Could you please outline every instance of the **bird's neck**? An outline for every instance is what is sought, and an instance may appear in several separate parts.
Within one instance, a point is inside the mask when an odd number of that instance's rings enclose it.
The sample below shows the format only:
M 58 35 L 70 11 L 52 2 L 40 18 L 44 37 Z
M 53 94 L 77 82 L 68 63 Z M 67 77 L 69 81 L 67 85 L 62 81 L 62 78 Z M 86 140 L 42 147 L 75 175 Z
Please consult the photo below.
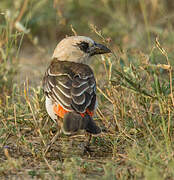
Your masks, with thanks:
M 60 55 L 54 56 L 51 58 L 56 59 L 60 61 L 65 61 L 74 62 L 78 63 L 89 64 L 90 60 L 90 56 L 86 56 L 86 55 L 78 57 L 80 56 L 78 56 L 67 54 L 62 56 Z

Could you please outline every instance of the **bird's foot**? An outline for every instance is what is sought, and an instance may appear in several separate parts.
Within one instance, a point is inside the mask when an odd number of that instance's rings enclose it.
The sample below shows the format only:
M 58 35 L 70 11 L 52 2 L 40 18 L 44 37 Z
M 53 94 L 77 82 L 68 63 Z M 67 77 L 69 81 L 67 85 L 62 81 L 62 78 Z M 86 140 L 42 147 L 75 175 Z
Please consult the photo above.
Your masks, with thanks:
M 92 151 L 90 147 L 90 143 L 92 136 L 92 135 L 87 133 L 86 136 L 88 136 L 88 140 L 83 144 L 83 155 L 87 155 L 91 156 L 91 154 L 93 151 L 93 149 Z
M 86 145 L 83 147 L 83 155 L 87 155 L 91 156 L 91 154 L 93 151 L 92 149 L 91 151 L 90 144 Z

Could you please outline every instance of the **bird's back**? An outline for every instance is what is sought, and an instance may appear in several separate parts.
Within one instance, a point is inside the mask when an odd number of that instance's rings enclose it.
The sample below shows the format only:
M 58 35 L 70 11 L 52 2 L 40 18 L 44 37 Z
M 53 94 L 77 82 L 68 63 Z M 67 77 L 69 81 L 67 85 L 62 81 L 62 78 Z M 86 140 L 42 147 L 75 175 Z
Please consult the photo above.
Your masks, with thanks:
M 87 109 L 92 112 L 95 108 L 96 100 L 96 83 L 92 69 L 87 65 L 85 64 L 66 61 L 60 61 L 56 59 L 52 61 L 45 74 L 43 82 L 44 88 L 44 90 L 47 96 L 52 99 L 52 101 L 59 105 L 66 111 L 75 111 L 79 113 L 86 113 Z

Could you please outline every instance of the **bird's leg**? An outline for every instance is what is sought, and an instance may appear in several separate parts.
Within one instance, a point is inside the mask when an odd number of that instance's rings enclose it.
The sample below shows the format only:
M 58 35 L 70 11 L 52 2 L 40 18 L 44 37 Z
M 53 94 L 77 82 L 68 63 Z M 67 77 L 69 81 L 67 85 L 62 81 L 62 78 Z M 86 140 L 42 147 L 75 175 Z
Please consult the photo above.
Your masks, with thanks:
M 88 136 L 88 140 L 86 142 L 84 146 L 83 153 L 83 155 L 87 154 L 91 155 L 90 154 L 92 151 L 89 146 L 90 146 L 90 142 L 92 138 L 92 135 L 89 133 L 87 133 L 86 136 Z
M 61 130 L 58 130 L 56 134 L 51 140 L 48 144 L 44 152 L 44 154 L 46 154 L 50 148 L 55 142 L 60 134 L 61 134 Z
M 91 138 L 92 140 L 92 135 L 91 134 L 87 134 L 88 136 L 89 137 L 87 143 L 86 141 L 86 146 L 89 146 L 90 144 Z
M 56 134 L 55 135 L 48 144 L 44 152 L 44 154 L 46 154 L 50 148 L 55 142 L 59 136 L 60 136 L 62 132 L 61 127 L 62 124 L 60 120 L 58 119 L 60 118 L 57 118 L 58 126 L 58 130 Z

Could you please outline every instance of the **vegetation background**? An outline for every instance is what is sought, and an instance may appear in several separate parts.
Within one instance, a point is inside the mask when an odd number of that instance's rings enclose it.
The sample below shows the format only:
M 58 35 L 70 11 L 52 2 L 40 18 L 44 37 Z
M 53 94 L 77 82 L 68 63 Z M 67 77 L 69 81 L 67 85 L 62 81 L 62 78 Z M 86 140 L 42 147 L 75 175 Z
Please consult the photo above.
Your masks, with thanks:
M 174 135 L 173 131 L 174 123 L 173 71 L 174 61 L 174 0 L 90 0 L 86 1 L 78 0 L 0 0 L 0 7 L 0 179 L 7 179 L 114 179 L 145 179 L 149 180 L 174 179 Z M 95 118 L 103 131 L 101 136 L 92 138 L 91 145 L 93 152 L 83 155 L 81 145 L 86 139 L 84 134 L 70 137 L 62 135 L 49 148 L 46 154 L 45 150 L 57 132 L 57 126 L 48 118 L 44 105 L 44 96 L 41 83 L 44 72 L 50 61 L 53 50 L 58 41 L 67 35 L 77 34 L 90 37 L 109 46 L 114 51 L 112 55 L 95 58 L 92 65 L 97 79 L 98 89 L 98 100 L 99 104 Z

